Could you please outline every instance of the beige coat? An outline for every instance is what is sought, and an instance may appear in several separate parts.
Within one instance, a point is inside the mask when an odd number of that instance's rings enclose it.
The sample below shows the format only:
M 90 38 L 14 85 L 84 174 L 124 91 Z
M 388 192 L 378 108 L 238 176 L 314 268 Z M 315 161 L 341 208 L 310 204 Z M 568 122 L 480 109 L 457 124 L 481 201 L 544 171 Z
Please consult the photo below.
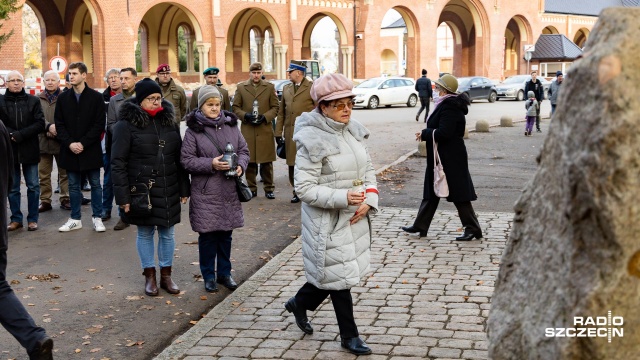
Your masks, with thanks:
M 218 86 L 217 88 L 222 96 L 222 106 L 221 110 L 231 111 L 231 105 L 228 91 L 222 87 Z M 198 108 L 198 96 L 200 87 L 193 91 L 190 101 L 189 105 L 189 111 L 191 111 Z
M 272 162 L 276 160 L 274 129 L 272 123 L 277 115 L 279 104 L 274 85 L 267 81 L 261 80 L 257 87 L 253 87 L 250 79 L 238 84 L 236 90 L 232 107 L 233 111 L 242 122 L 241 131 L 248 145 L 250 153 L 250 163 L 261 163 Z M 251 113 L 254 99 L 257 99 L 259 105 L 258 112 L 266 117 L 267 121 L 256 126 L 244 123 L 244 116 L 247 112 Z
M 180 86 L 176 84 L 172 78 L 169 84 L 165 86 L 160 85 L 157 79 L 156 80 L 163 91 L 162 95 L 164 99 L 172 103 L 174 107 L 175 111 L 175 121 L 179 124 L 187 113 L 187 104 L 186 95 L 184 89 Z
M 303 78 L 298 91 L 294 93 L 294 87 L 293 83 L 285 85 L 283 89 L 282 98 L 279 109 L 275 133 L 275 137 L 284 137 L 285 141 L 286 157 L 286 164 L 290 166 L 295 166 L 296 150 L 296 146 L 293 140 L 294 125 L 297 117 L 303 113 L 311 111 L 315 108 L 315 104 L 310 94 L 312 82 L 305 78 Z
M 55 123 L 54 118 L 55 109 L 56 105 L 56 101 L 50 104 L 45 93 L 46 90 L 39 94 L 40 105 L 41 104 L 45 119 L 45 132 L 39 134 L 39 146 L 41 154 L 47 154 L 58 155 L 60 152 L 60 143 L 57 139 L 49 137 L 46 135 L 50 125 L 52 125 Z

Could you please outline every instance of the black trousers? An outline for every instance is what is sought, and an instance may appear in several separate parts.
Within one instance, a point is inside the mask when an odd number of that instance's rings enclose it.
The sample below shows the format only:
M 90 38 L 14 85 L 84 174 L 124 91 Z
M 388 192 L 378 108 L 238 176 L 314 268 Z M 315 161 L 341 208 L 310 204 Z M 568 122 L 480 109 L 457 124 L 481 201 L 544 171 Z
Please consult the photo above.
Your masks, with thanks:
M 289 181 L 291 186 L 294 186 L 294 166 L 288 166 Z M 295 190 L 293 192 L 295 195 Z
M 420 100 L 421 106 L 416 116 L 418 118 L 422 112 L 422 111 L 426 109 L 425 118 L 424 120 L 426 121 L 428 117 L 429 113 L 430 102 L 430 98 L 428 97 L 420 97 Z
M 330 296 L 332 301 L 338 324 L 341 338 L 351 338 L 359 336 L 353 313 L 353 302 L 350 289 L 340 290 L 326 290 L 320 289 L 313 285 L 307 282 L 299 290 L 295 297 L 296 301 L 296 305 L 310 311 L 315 311 L 326 298 Z
M 538 106 L 538 108 L 536 110 L 536 121 L 535 119 L 536 130 L 540 130 L 540 106 Z M 539 105 L 541 102 L 540 100 Z
M 6 280 L 7 255 L 6 250 L 0 250 L 0 324 L 30 353 L 35 350 L 37 341 L 43 338 L 46 334 L 44 329 L 37 326 L 27 311 L 13 291 Z
M 465 202 L 454 202 L 464 229 L 465 234 L 469 233 L 480 236 L 483 234 L 470 200 Z M 441 198 L 435 197 L 428 200 L 423 199 L 420 205 L 419 210 L 413 225 L 416 228 L 423 231 L 428 231 L 433 218 L 437 209 L 440 199 Z

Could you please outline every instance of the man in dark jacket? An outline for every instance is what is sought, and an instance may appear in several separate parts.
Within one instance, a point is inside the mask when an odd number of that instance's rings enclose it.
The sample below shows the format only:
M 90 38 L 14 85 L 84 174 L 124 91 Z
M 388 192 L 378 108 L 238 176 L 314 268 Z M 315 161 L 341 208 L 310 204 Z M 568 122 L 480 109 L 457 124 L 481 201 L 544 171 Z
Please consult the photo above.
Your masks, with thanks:
M 555 112 L 556 107 L 561 85 L 563 81 L 563 75 L 562 71 L 557 71 L 556 74 L 556 80 L 552 82 L 549 88 L 548 93 L 549 98 L 551 105 L 551 114 L 553 115 Z
M 44 329 L 37 326 L 20 301 L 14 293 L 6 279 L 8 239 L 7 225 L 6 202 L 8 191 L 12 184 L 13 162 L 13 147 L 7 130 L 4 125 L 0 123 L 0 169 L 0 323 L 27 349 L 30 359 L 45 360 L 53 359 L 52 355 L 53 341 L 46 334 Z
M 87 71 L 86 64 L 79 62 L 69 64 L 69 76 L 72 89 L 59 95 L 54 117 L 59 139 L 61 144 L 60 157 L 60 166 L 67 170 L 71 205 L 71 218 L 58 230 L 64 232 L 82 228 L 81 215 L 82 194 L 80 190 L 81 176 L 83 171 L 87 176 L 91 186 L 91 201 L 93 226 L 96 231 L 101 232 L 106 231 L 101 219 L 102 213 L 102 190 L 100 182 L 100 169 L 103 165 L 102 150 L 100 142 L 106 120 L 104 101 L 100 93 L 88 87 L 85 82 Z
M 539 104 L 541 104 L 544 97 L 544 91 L 542 83 L 537 77 L 537 72 L 532 70 L 531 75 L 531 80 L 527 81 L 524 91 L 525 94 L 528 94 L 529 91 L 534 91 L 535 97 Z M 536 113 L 536 126 L 537 132 L 541 132 L 540 123 L 540 106 L 538 106 Z
M 9 196 L 9 200 L 11 212 L 11 221 L 7 229 L 13 231 L 23 227 L 23 215 L 20 209 L 21 202 L 20 183 L 21 166 L 27 189 L 28 211 L 27 219 L 29 231 L 37 230 L 38 226 L 40 188 L 38 176 L 39 150 L 39 141 L 38 134 L 43 131 L 45 126 L 44 115 L 38 98 L 28 94 L 24 91 L 24 78 L 18 71 L 11 71 L 6 76 L 6 81 L 8 85 L 5 95 L 0 95 L 0 118 L 9 132 L 13 151 L 13 182 Z
M 431 80 L 427 76 L 427 70 L 422 68 L 422 77 L 417 80 L 415 86 L 415 90 L 418 91 L 421 104 L 421 106 L 416 116 L 416 121 L 419 121 L 419 117 L 422 111 L 426 109 L 424 122 L 426 122 L 429 114 L 430 100 L 432 97 L 432 87 Z

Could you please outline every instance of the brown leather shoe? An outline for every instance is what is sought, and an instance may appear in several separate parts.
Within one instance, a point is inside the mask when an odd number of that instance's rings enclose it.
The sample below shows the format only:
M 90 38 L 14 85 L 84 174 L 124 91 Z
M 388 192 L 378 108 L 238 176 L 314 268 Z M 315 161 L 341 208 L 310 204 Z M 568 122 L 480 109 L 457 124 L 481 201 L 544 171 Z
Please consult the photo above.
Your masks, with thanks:
M 23 228 L 23 224 L 16 222 L 10 222 L 8 226 L 7 225 L 7 230 L 10 231 L 14 231 L 20 228 Z
M 39 206 L 38 211 L 40 213 L 52 210 L 52 207 L 50 203 L 45 202 L 41 202 Z
M 64 210 L 71 210 L 70 200 L 68 199 L 66 199 L 61 201 L 60 208 Z
M 156 278 L 156 268 L 155 267 L 151 268 L 143 268 L 143 274 L 145 277 L 145 294 L 149 296 L 157 296 L 159 292 L 157 285 Z
M 36 231 L 38 228 L 38 226 L 36 222 L 28 222 L 28 231 Z
M 172 269 L 170 265 L 169 267 L 161 267 L 160 272 L 161 276 L 160 283 L 160 287 L 166 291 L 171 294 L 179 294 L 180 291 L 177 285 L 172 281 L 171 276 Z

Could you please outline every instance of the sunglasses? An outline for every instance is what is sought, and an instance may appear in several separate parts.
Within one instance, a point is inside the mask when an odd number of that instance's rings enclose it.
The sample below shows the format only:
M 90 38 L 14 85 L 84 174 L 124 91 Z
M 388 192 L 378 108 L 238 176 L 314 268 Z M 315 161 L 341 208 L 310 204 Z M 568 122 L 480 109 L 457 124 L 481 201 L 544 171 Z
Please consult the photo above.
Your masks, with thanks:
M 347 107 L 350 109 L 352 109 L 355 103 L 353 100 L 346 103 L 342 103 L 335 105 L 333 105 L 333 108 L 337 109 L 338 111 L 342 111 Z

